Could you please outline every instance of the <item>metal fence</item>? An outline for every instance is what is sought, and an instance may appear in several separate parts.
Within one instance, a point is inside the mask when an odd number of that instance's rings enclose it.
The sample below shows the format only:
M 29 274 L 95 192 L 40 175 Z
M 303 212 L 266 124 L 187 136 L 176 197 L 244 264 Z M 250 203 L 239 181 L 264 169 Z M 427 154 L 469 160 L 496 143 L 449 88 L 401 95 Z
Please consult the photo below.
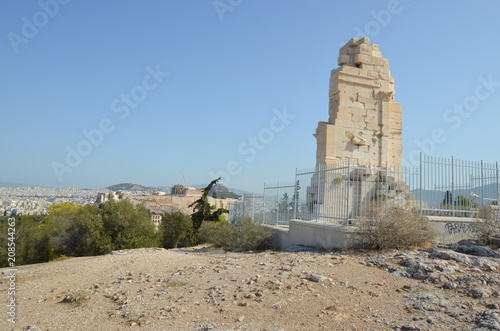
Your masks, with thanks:
M 254 193 L 250 193 L 248 194 L 244 194 L 239 201 L 234 201 L 229 203 L 229 222 L 233 224 L 237 223 L 241 221 L 246 218 L 248 218 L 257 223 L 263 223 L 263 214 L 264 210 L 263 195 L 259 195 Z
M 374 208 L 386 208 L 392 206 L 399 206 L 412 209 L 416 212 L 419 208 L 419 202 L 415 200 L 410 187 L 419 183 L 419 173 L 410 168 L 396 169 L 378 169 L 352 166 L 348 160 L 346 164 L 320 165 L 313 169 L 297 171 L 296 176 L 299 190 L 297 195 L 299 198 L 294 216 L 299 219 L 311 220 L 343 224 L 347 224 L 353 220 L 367 219 Z
M 281 183 L 279 182 L 274 184 L 264 184 L 263 206 L 264 206 L 263 223 L 279 225 L 288 224 L 288 221 L 293 218 L 294 214 L 295 190 L 295 183 Z
M 457 160 L 455 158 L 447 159 L 435 157 L 422 157 L 420 166 L 422 182 L 415 197 L 422 201 L 422 214 L 427 215 L 464 217 L 473 217 L 480 205 L 498 205 L 500 189 L 499 170 L 499 163 L 487 163 L 482 161 L 476 162 Z
M 292 218 L 342 224 L 348 224 L 352 221 L 367 219 L 375 208 L 386 208 L 403 207 L 421 215 L 427 215 L 461 217 L 473 217 L 481 205 L 499 205 L 500 193 L 500 172 L 498 163 L 474 162 L 425 156 L 421 155 L 419 168 L 404 167 L 400 169 L 387 168 L 379 169 L 352 166 L 348 160 L 345 164 L 319 165 L 314 168 L 297 171 L 294 182 L 290 183 L 264 184 L 264 193 L 257 201 L 247 198 L 237 206 L 241 215 L 251 215 L 255 221 L 276 224 L 285 224 Z M 236 208 L 229 216 L 238 214 Z

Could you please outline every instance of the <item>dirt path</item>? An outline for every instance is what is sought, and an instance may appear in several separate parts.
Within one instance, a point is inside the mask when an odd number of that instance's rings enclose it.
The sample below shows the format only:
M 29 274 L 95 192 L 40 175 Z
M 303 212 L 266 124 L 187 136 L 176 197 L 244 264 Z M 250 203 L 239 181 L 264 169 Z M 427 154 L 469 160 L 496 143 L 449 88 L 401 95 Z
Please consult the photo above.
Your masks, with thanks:
M 24 329 L 35 330 L 134 330 L 384 330 L 398 329 L 407 330 L 470 330 L 477 326 L 477 315 L 488 303 L 443 288 L 441 284 L 427 284 L 417 280 L 393 275 L 379 267 L 365 265 L 368 255 L 356 254 L 297 252 L 229 253 L 198 248 L 169 250 L 159 249 L 136 249 L 95 257 L 76 258 L 42 264 L 19 267 L 16 282 L 17 293 L 16 324 L 8 322 L 6 304 L 0 318 L 0 330 Z M 0 296 L 2 303 L 7 303 L 8 280 L 3 274 L 0 283 Z M 424 308 L 418 309 L 420 302 Z

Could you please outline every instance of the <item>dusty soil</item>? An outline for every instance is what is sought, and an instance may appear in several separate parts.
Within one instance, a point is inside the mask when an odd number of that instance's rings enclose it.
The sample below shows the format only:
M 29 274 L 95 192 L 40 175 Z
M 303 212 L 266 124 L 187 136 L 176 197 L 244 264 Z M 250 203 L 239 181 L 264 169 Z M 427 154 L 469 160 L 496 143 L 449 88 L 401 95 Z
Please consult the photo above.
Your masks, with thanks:
M 383 258 L 384 265 L 400 263 L 393 252 L 383 255 L 354 253 L 288 252 L 235 253 L 200 247 L 189 249 L 140 249 L 115 252 L 106 256 L 75 258 L 36 265 L 21 266 L 16 276 L 16 323 L 8 322 L 7 308 L 9 280 L 4 268 L 0 283 L 1 314 L 0 330 L 256 330 L 449 330 L 494 329 L 496 321 L 482 325 L 481 314 L 498 311 L 500 299 L 492 295 L 488 299 L 471 297 L 456 289 L 445 288 L 442 283 L 433 283 L 393 274 L 370 260 Z M 495 269 L 481 272 L 498 275 Z

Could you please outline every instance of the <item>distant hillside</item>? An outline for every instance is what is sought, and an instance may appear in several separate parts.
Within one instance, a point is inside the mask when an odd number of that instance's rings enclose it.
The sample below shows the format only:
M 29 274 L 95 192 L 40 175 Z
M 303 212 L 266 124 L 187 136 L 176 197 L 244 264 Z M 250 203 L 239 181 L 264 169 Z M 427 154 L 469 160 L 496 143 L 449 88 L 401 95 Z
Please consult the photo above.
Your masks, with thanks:
M 237 194 L 232 192 L 225 186 L 221 184 L 216 184 L 212 189 L 209 194 L 209 196 L 211 196 L 215 198 L 219 198 L 223 199 L 228 198 L 235 199 L 239 199 L 241 196 Z
M 493 200 L 497 198 L 497 188 L 496 183 L 492 183 L 494 184 L 489 184 L 482 187 L 476 187 L 469 189 L 456 189 L 454 193 L 454 198 L 460 195 L 462 195 L 468 198 L 470 193 L 473 192 L 481 196 L 486 199 L 485 202 Z M 429 207 L 437 208 L 443 201 L 445 195 L 445 191 L 441 190 L 422 190 L 422 200 L 427 203 Z M 420 193 L 419 189 L 410 190 L 414 195 L 416 200 L 420 198 Z M 480 199 L 477 199 L 476 202 L 480 201 Z
M 120 184 L 112 185 L 105 188 L 114 191 L 143 191 L 154 190 L 154 188 L 146 187 L 145 187 L 141 185 L 129 183 L 122 183 Z

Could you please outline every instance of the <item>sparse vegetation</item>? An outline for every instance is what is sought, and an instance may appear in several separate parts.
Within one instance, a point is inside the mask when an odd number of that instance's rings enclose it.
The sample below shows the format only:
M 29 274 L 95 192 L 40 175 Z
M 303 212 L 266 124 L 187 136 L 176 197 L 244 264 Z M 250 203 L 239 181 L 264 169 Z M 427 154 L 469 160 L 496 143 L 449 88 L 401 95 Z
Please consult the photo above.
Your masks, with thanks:
M 270 229 L 254 223 L 249 219 L 244 219 L 242 222 L 236 225 L 229 224 L 226 222 L 203 222 L 199 231 L 200 241 L 206 243 L 210 243 L 218 247 L 229 250 L 239 248 L 246 250 L 259 250 L 268 248 L 270 245 L 270 241 L 272 234 Z
M 237 227 L 226 222 L 203 222 L 198 233 L 200 243 L 210 243 L 218 247 L 226 249 L 234 249 L 237 244 Z
M 415 247 L 422 247 L 426 243 L 432 241 L 434 237 L 434 232 L 427 221 L 421 219 L 409 210 L 399 207 L 382 208 L 374 207 L 371 210 L 370 220 L 361 222 L 359 229 L 359 235 L 361 248 L 380 250 L 387 249 L 403 249 Z
M 237 226 L 238 230 L 238 246 L 246 250 L 259 250 L 268 248 L 270 245 L 270 240 L 272 235 L 272 231 L 268 228 L 254 223 L 249 219 L 245 219 Z
M 478 212 L 477 216 L 478 221 L 477 226 L 478 226 L 477 235 L 478 239 L 482 242 L 488 245 L 495 246 L 500 246 L 500 209 L 495 206 L 480 206 Z

